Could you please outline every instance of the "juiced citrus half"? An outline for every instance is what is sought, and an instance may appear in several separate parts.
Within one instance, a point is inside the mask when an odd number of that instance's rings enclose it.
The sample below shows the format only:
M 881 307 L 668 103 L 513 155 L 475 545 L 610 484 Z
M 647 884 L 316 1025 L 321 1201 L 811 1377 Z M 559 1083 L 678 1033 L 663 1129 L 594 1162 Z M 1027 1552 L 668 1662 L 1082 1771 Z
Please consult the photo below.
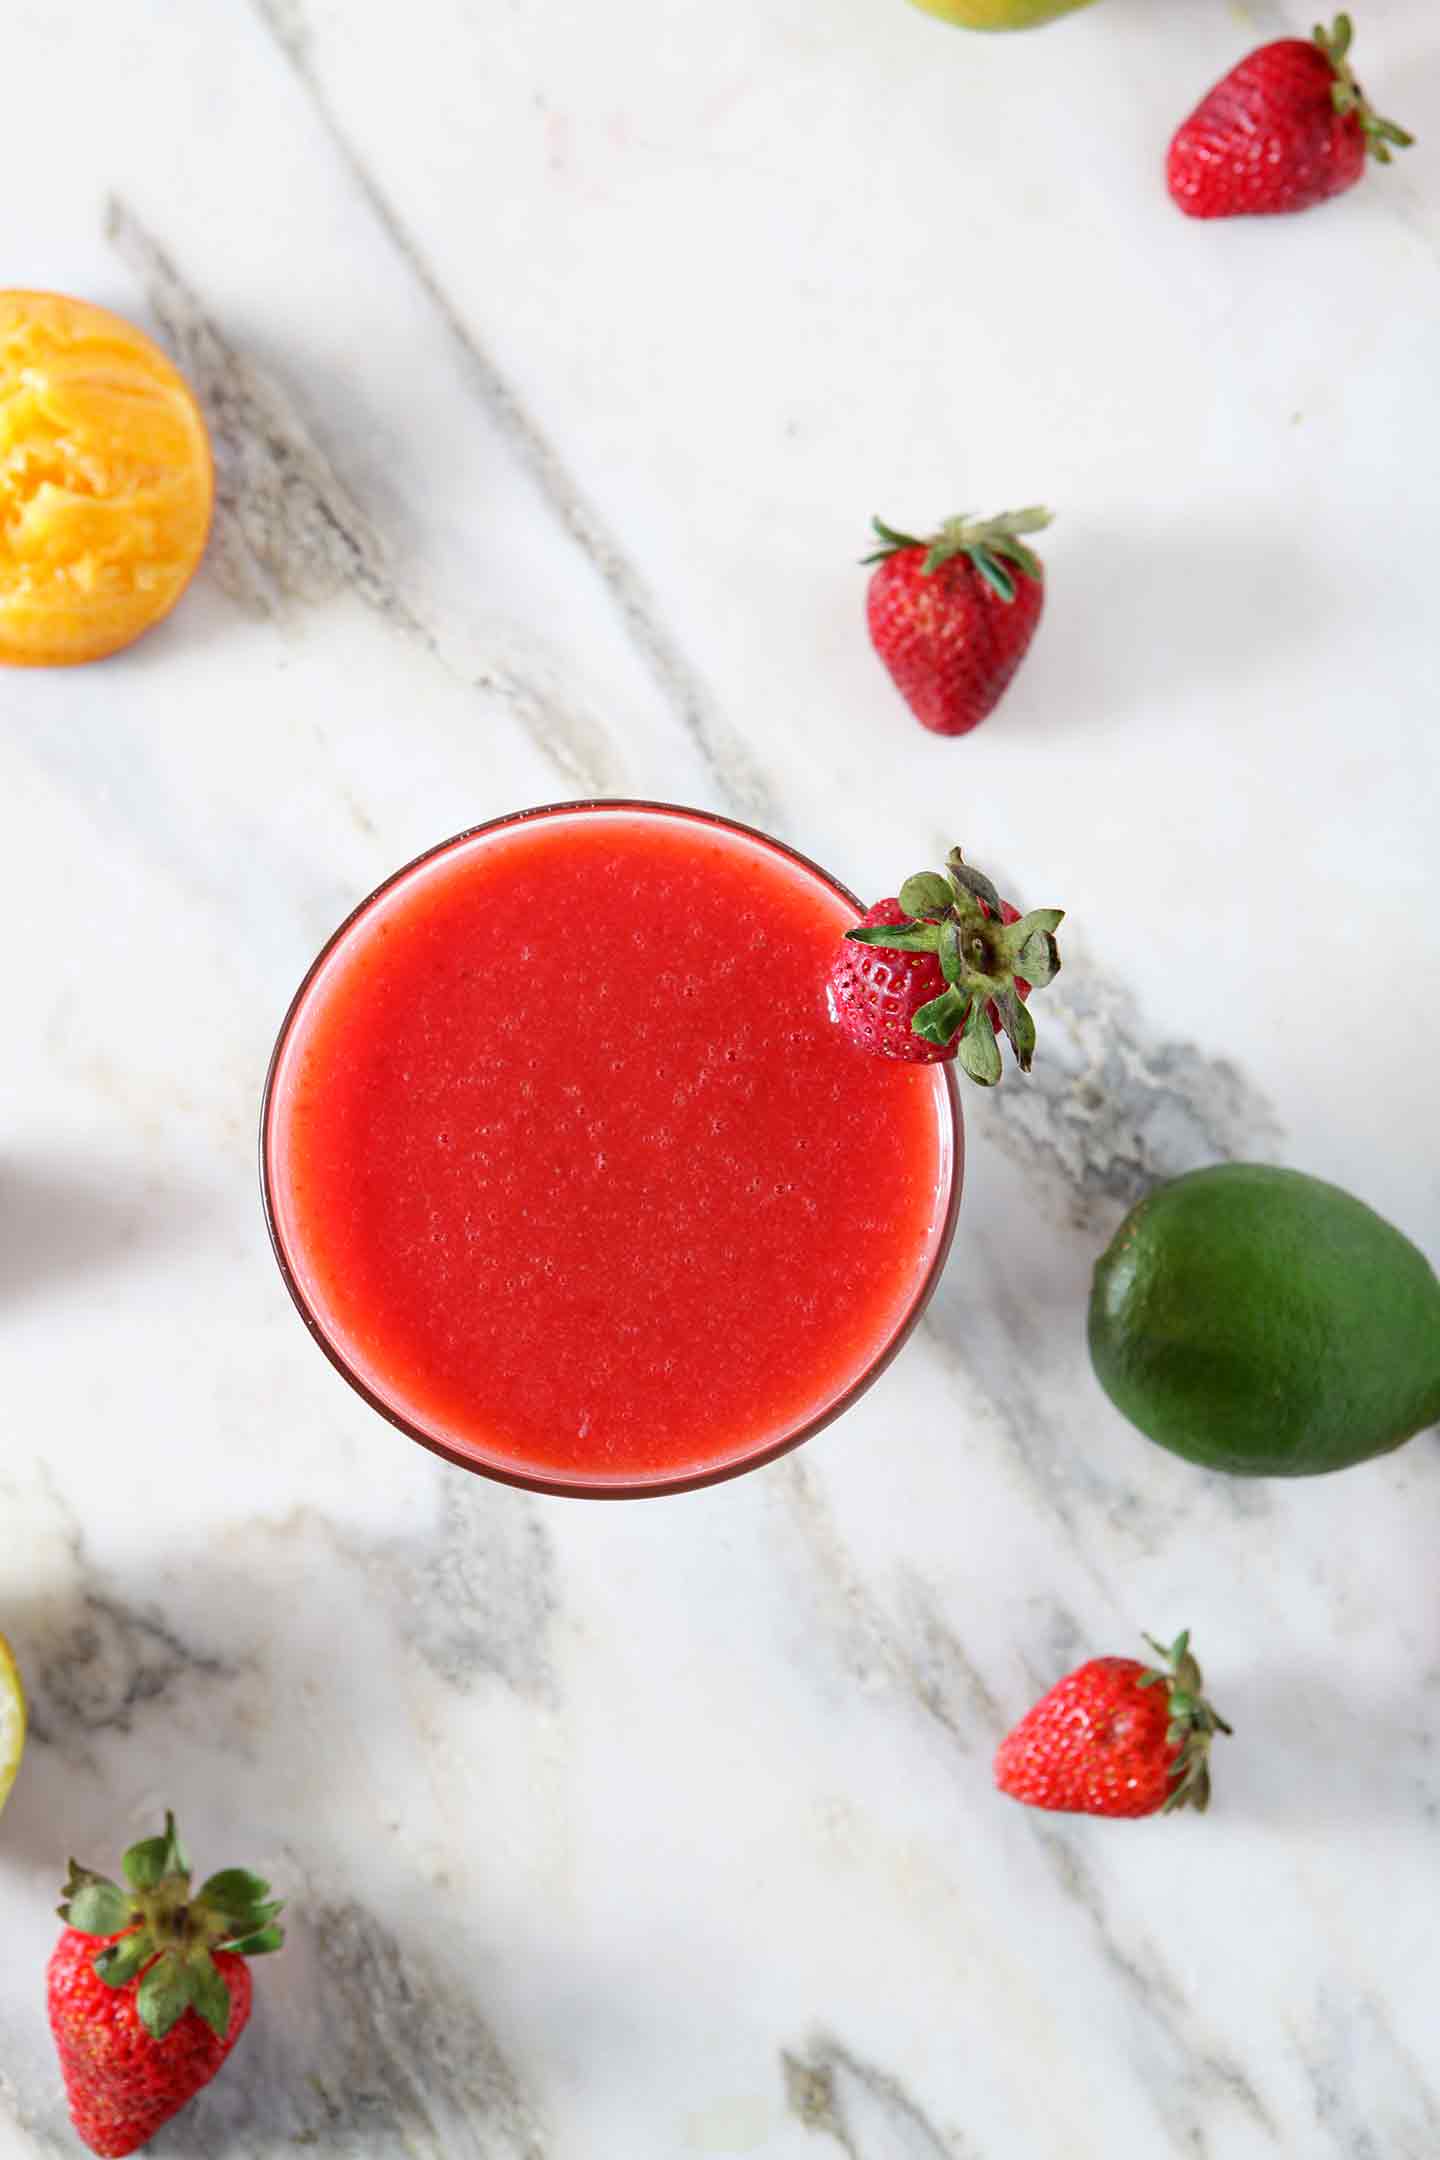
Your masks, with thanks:
M 213 505 L 213 473 L 208 435 L 194 396 L 164 353 L 140 330 L 102 308 L 56 294 L 0 290 L 0 662 L 21 665 L 69 664 L 97 659 L 127 646 L 168 613 L 192 576 L 205 547 Z
M 26 1733 L 26 1702 L 20 1676 L 8 1643 L 0 1635 L 0 1810 L 4 1806 L 20 1764 Z

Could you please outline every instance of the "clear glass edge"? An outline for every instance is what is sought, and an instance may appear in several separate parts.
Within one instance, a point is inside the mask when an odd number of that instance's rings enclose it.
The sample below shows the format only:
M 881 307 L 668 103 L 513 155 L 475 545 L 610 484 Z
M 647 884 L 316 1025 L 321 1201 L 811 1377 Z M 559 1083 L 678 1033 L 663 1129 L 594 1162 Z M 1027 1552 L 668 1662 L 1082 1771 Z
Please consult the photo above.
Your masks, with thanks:
M 595 812 L 659 814 L 727 830 L 789 859 L 863 913 L 863 904 L 849 888 L 798 849 L 736 819 L 694 807 L 645 798 L 584 798 L 512 811 L 455 833 L 408 861 L 366 894 L 328 937 L 306 971 L 285 1012 L 269 1059 L 262 1094 L 258 1136 L 261 1198 L 269 1243 L 286 1289 L 309 1333 L 340 1376 L 387 1423 L 450 1464 L 509 1486 L 554 1497 L 613 1499 L 662 1497 L 706 1488 L 765 1466 L 808 1441 L 844 1415 L 889 1367 L 916 1329 L 944 1271 L 953 1242 L 963 1185 L 964 1143 L 959 1091 L 952 1063 L 928 1067 L 943 1082 L 949 1116 L 949 1187 L 935 1243 L 925 1272 L 893 1335 L 841 1395 L 797 1428 L 743 1455 L 671 1476 L 583 1480 L 551 1475 L 480 1456 L 424 1430 L 379 1395 L 348 1361 L 308 1302 L 284 1248 L 271 1187 L 270 1134 L 276 1084 L 291 1032 L 314 982 L 345 937 L 384 896 L 432 861 L 483 836 L 542 818 Z

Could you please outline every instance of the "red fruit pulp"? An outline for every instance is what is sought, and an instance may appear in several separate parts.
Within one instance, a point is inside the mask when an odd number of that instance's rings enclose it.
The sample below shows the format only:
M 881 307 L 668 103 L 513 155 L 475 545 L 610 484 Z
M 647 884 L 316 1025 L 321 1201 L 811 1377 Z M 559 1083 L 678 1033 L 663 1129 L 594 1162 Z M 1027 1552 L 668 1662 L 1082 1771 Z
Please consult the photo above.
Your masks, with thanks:
M 475 1468 L 554 1490 L 659 1491 L 748 1467 L 813 1429 L 879 1367 L 925 1301 L 947 1246 L 960 1179 L 958 1110 L 951 1081 L 933 1068 L 886 1064 L 849 1045 L 828 1015 L 824 987 L 837 940 L 861 912 L 848 894 L 778 844 L 695 811 L 596 803 L 525 814 L 449 843 L 381 889 L 326 949 L 286 1021 L 267 1094 L 264 1161 L 273 1233 L 298 1303 L 343 1370 L 413 1435 Z

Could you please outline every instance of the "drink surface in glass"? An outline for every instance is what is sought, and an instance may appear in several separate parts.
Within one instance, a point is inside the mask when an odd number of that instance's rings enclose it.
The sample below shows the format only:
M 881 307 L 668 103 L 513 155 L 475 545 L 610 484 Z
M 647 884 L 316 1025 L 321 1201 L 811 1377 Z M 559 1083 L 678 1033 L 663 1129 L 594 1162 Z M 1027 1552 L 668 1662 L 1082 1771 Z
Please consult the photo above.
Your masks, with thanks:
M 263 1105 L 262 1176 L 272 1240 L 290 1291 L 317 1340 L 352 1385 L 402 1430 L 464 1466 L 537 1489 L 603 1497 L 674 1491 L 733 1474 L 775 1456 L 839 1414 L 885 1365 L 916 1321 L 945 1259 L 960 1191 L 962 1130 L 951 1068 L 874 1059 L 845 1041 L 828 1014 L 825 977 L 836 943 L 861 913 L 852 895 L 782 844 L 706 813 L 661 805 L 599 801 L 519 813 L 448 841 L 389 880 L 336 933 L 301 986 L 277 1042 Z

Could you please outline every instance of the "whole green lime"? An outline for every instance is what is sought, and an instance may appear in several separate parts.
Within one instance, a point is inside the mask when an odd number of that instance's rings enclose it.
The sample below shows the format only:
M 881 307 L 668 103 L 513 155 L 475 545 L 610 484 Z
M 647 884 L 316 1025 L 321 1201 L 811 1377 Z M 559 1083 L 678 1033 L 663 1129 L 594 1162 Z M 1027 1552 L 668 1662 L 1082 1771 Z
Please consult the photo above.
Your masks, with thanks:
M 1096 1375 L 1116 1406 L 1154 1442 L 1207 1467 L 1254 1476 L 1302 1476 L 1333 1471 L 1384 1453 L 1440 1419 L 1440 1282 L 1421 1251 L 1364 1204 L 1323 1180 L 1271 1166 L 1227 1164 L 1190 1173 L 1156 1189 L 1131 1211 L 1096 1266 L 1089 1316 L 1089 1345 Z

